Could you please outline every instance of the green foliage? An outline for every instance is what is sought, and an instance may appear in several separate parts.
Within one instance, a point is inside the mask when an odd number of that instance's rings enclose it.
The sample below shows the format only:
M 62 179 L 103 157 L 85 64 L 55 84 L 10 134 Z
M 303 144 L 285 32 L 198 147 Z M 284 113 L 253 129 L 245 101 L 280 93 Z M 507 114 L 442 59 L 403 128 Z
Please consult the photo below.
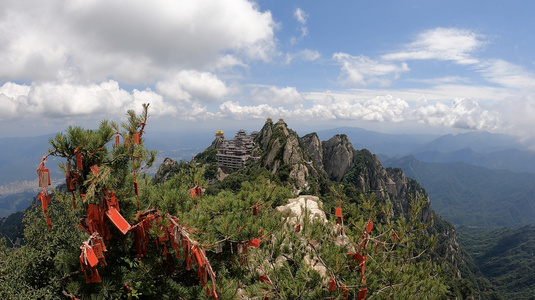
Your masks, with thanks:
M 479 227 L 461 227 L 460 231 L 462 234 L 460 239 L 468 253 L 472 256 L 480 271 L 490 282 L 490 284 L 483 282 L 487 291 L 483 296 L 489 298 L 497 298 L 498 294 L 505 299 L 531 299 L 535 293 L 535 275 L 533 271 L 535 268 L 535 226 L 529 225 L 515 229 L 508 229 L 504 228 L 496 229 L 490 229 Z
M 515 173 L 505 170 L 491 170 L 458 162 L 452 163 L 425 163 L 417 160 L 412 157 L 405 157 L 400 159 L 386 161 L 385 165 L 402 168 L 407 176 L 413 178 L 426 189 L 432 200 L 433 209 L 447 220 L 458 226 L 469 226 L 493 228 L 498 227 L 517 227 L 535 223 L 535 204 L 533 196 L 535 192 L 535 174 L 527 173 Z
M 161 215 L 171 214 L 187 230 L 195 245 L 206 250 L 206 255 L 216 275 L 216 290 L 221 299 L 258 298 L 268 295 L 271 299 L 343 299 L 346 292 L 349 299 L 355 299 L 361 289 L 368 288 L 368 297 L 376 299 L 444 299 L 449 291 L 442 272 L 443 266 L 428 260 L 428 253 L 436 243 L 436 237 L 427 235 L 430 222 L 423 224 L 419 217 L 428 203 L 422 195 L 411 200 L 407 214 L 403 217 L 392 215 L 392 203 L 360 192 L 349 184 L 334 187 L 328 182 L 319 182 L 319 190 L 326 192 L 323 205 L 327 218 L 312 218 L 309 209 L 299 216 L 278 210 L 277 206 L 285 204 L 292 195 L 285 185 L 285 175 L 273 174 L 255 163 L 228 176 L 221 182 L 207 188 L 201 197 L 193 197 L 189 190 L 196 184 L 206 188 L 206 164 L 183 163 L 168 181 L 154 182 L 139 172 L 154 161 L 154 155 L 141 144 L 134 143 L 134 134 L 144 130 L 148 106 L 144 106 L 144 112 L 139 116 L 132 111 L 128 111 L 128 122 L 122 125 L 123 144 L 110 146 L 110 141 L 120 130 L 116 124 L 103 121 L 97 131 L 71 127 L 51 141 L 51 154 L 64 158 L 63 168 L 68 174 L 76 163 L 76 153 L 82 153 L 84 158 L 76 195 L 77 209 L 72 208 L 71 195 L 57 190 L 48 209 L 52 225 L 48 231 L 41 207 L 34 207 L 25 214 L 24 247 L 9 250 L 4 240 L 0 241 L 0 298 L 11 299 L 59 298 L 73 296 L 83 299 L 207 299 L 205 289 L 201 287 L 195 270 L 189 270 L 184 259 L 184 249 L 167 247 L 168 255 L 158 240 L 164 236 L 163 228 L 168 226 L 170 221 L 163 218 L 155 222 L 148 233 L 148 252 L 139 258 L 133 233 L 122 234 L 109 222 L 112 238 L 107 241 L 105 255 L 107 265 L 97 267 L 103 282 L 87 283 L 79 268 L 80 245 L 89 238 L 77 225 L 84 214 L 84 205 L 103 201 L 108 190 L 114 190 L 120 205 L 120 212 L 131 225 L 136 223 L 142 210 L 158 209 Z M 367 258 L 365 270 L 346 253 L 357 252 Z M 343 227 L 337 225 L 332 213 L 339 204 L 343 211 Z M 139 184 L 139 208 L 134 190 L 134 180 Z M 92 165 L 99 165 L 99 174 L 89 171 Z M 336 286 L 334 290 L 328 290 L 331 279 Z
M 23 211 L 18 211 L 18 212 L 11 214 L 6 218 L 0 219 L 0 236 L 6 238 L 11 246 L 16 242 L 17 238 L 22 238 L 23 231 L 23 227 L 22 220 L 24 215 Z
M 16 193 L 8 195 L 0 195 L 0 217 L 8 217 L 12 214 L 18 212 L 27 208 L 32 202 L 35 197 L 35 191 L 23 191 L 25 192 Z
M 24 234 L 25 245 L 20 248 L 10 250 L 9 255 L 2 259 L 1 275 L 3 279 L 0 283 L 0 299 L 21 299 L 54 298 L 60 297 L 62 289 L 62 277 L 67 276 L 79 277 L 78 249 L 85 233 L 75 227 L 79 220 L 78 211 L 73 211 L 70 203 L 56 194 L 49 210 L 50 218 L 54 220 L 54 226 L 48 232 L 45 218 L 40 207 L 33 206 L 25 212 L 24 221 L 25 225 Z

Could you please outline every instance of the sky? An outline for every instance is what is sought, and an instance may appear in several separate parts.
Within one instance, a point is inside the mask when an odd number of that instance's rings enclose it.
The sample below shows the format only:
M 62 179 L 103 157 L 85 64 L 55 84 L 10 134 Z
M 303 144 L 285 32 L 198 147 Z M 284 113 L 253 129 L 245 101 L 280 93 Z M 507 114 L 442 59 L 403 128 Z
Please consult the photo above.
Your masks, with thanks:
M 535 2 L 512 0 L 435 1 L 337 0 L 329 1 L 221 0 L 47 0 L 3 0 L 0 9 L 0 137 L 41 135 L 61 131 L 71 124 L 94 129 L 102 119 L 121 121 L 129 108 L 140 112 L 142 103 L 150 103 L 147 131 L 218 130 L 259 130 L 267 117 L 284 118 L 288 126 L 304 134 L 321 129 L 349 126 L 385 132 L 413 132 L 441 133 L 479 130 L 517 135 L 528 143 L 535 143 L 535 24 Z

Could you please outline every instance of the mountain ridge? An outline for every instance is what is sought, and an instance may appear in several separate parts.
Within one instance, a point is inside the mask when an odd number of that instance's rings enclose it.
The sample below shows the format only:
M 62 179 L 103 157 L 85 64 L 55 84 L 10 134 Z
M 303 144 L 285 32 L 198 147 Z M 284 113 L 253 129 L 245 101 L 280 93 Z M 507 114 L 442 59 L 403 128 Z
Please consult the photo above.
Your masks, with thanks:
M 425 187 L 431 197 L 433 205 L 437 212 L 457 226 L 504 227 L 517 227 L 529 224 L 535 224 L 535 174 L 529 172 L 519 173 L 506 170 L 495 170 L 468 164 L 463 162 L 435 163 L 422 162 L 413 156 L 400 157 L 384 161 L 385 165 L 389 167 L 400 168 L 409 176 L 415 179 Z
M 241 185 L 240 181 L 263 169 L 270 175 L 272 180 L 277 180 L 297 194 L 321 194 L 330 193 L 328 186 L 340 184 L 352 200 L 353 205 L 358 203 L 359 195 L 374 195 L 382 203 L 393 203 L 388 214 L 400 218 L 407 218 L 414 198 L 421 198 L 426 203 L 418 218 L 423 222 L 432 222 L 428 234 L 438 236 L 439 247 L 429 254 L 434 260 L 447 262 L 447 271 L 451 276 L 451 293 L 458 295 L 468 291 L 468 277 L 474 286 L 479 285 L 474 279 L 474 266 L 465 258 L 454 226 L 441 218 L 431 209 L 426 191 L 414 180 L 404 175 L 402 169 L 385 169 L 376 155 L 367 150 L 356 150 L 345 134 L 336 135 L 325 141 L 320 141 L 316 133 L 307 134 L 301 138 L 282 121 L 276 123 L 266 122 L 255 138 L 256 146 L 254 152 L 260 156 L 258 160 L 241 169 L 227 174 L 221 182 L 224 186 L 236 189 Z M 218 143 L 214 142 L 206 150 L 193 158 L 192 163 L 210 168 L 215 160 L 215 147 Z M 158 181 L 168 177 L 174 163 L 169 162 L 162 166 L 154 178 Z M 218 171 L 210 172 L 213 178 L 205 178 L 209 181 L 214 180 L 225 170 L 218 167 Z M 327 201 L 324 205 L 327 211 L 333 212 L 335 203 Z M 233 176 L 243 171 L 244 174 Z

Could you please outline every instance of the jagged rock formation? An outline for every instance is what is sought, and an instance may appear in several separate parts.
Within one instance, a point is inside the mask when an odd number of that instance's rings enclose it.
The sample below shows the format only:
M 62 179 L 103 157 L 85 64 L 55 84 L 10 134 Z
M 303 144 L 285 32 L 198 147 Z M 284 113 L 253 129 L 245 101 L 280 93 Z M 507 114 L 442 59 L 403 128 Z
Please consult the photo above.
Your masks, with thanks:
M 334 181 L 341 181 L 343 177 L 347 172 L 353 161 L 353 158 L 356 150 L 354 149 L 346 135 L 335 135 L 334 137 L 322 143 L 323 161 L 322 160 L 323 167 L 330 179 Z
M 298 136 L 295 132 L 287 128 L 286 123 L 281 119 L 278 123 L 267 122 L 258 134 L 255 140 L 257 148 L 262 155 L 260 160 L 261 166 L 269 170 L 273 173 L 282 172 L 287 173 L 288 180 L 293 183 L 293 191 L 297 193 L 308 188 L 310 178 L 318 178 L 318 173 L 311 158 L 304 149 Z
M 157 182 L 164 182 L 171 178 L 176 172 L 174 172 L 178 167 L 179 164 L 175 161 L 167 157 L 159 167 L 154 177 L 154 181 Z
M 320 172 L 325 174 L 325 170 L 323 168 L 323 152 L 322 143 L 316 133 L 311 133 L 302 137 L 301 140 L 305 150 L 306 150 L 311 157 L 314 163 L 315 168 Z

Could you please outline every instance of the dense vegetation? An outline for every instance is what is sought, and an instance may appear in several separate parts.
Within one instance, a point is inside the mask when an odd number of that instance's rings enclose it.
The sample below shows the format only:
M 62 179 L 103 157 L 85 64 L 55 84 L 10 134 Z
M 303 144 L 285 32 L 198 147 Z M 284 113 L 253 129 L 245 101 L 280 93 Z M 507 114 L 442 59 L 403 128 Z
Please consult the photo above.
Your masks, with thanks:
M 34 199 L 36 193 L 32 191 L 26 191 L 18 193 L 2 196 L 0 196 L 0 216 L 8 216 L 13 213 L 20 211 L 27 208 L 31 203 Z
M 516 173 L 504 170 L 491 170 L 462 163 L 424 163 L 411 157 L 385 161 L 384 165 L 401 168 L 406 175 L 416 180 L 424 187 L 431 197 L 433 209 L 443 217 L 457 226 L 496 227 L 517 227 L 529 224 L 535 224 L 535 174 L 529 173 Z
M 42 205 L 37 202 L 24 213 L 24 245 L 18 249 L 9 248 L 4 238 L 0 242 L 0 299 L 104 298 L 163 299 L 171 298 L 194 299 L 213 298 L 230 299 L 242 297 L 281 299 L 362 299 L 366 297 L 376 299 L 442 299 L 457 296 L 448 284 L 449 275 L 443 272 L 444 266 L 429 255 L 438 238 L 428 235 L 429 223 L 422 223 L 419 216 L 427 203 L 423 197 L 413 197 L 406 217 L 391 215 L 392 203 L 358 191 L 352 186 L 323 183 L 320 206 L 326 213 L 326 218 L 312 217 L 306 209 L 302 215 L 293 215 L 290 211 L 282 212 L 276 208 L 294 196 L 282 183 L 284 179 L 261 168 L 249 168 L 229 176 L 219 184 L 208 186 L 205 179 L 205 166 L 192 163 L 182 163 L 173 176 L 166 181 L 156 183 L 139 172 L 153 163 L 154 155 L 143 146 L 143 137 L 148 105 L 140 116 L 129 110 L 127 123 L 120 126 L 104 120 L 96 131 L 73 126 L 50 140 L 50 155 L 59 156 L 67 179 L 66 190 L 52 190 L 52 202 L 40 196 Z M 96 247 L 95 231 L 99 233 L 105 246 L 102 257 L 93 265 L 90 247 Z M 103 221 L 96 222 L 99 217 L 94 212 L 98 207 L 107 209 Z M 127 230 L 119 224 L 118 212 L 130 225 Z M 201 196 L 195 186 L 207 187 Z M 181 245 L 176 244 L 177 231 L 181 234 Z M 123 143 L 113 143 L 113 137 L 122 138 Z M 43 196 L 48 188 L 43 184 Z M 47 217 L 51 224 L 47 230 Z
M 530 225 L 519 228 L 515 229 L 499 228 L 501 229 L 491 229 L 479 227 L 462 227 L 459 229 L 462 233 L 461 240 L 465 246 L 466 251 L 471 255 L 478 266 L 483 276 L 489 280 L 497 291 L 487 293 L 488 298 L 495 297 L 498 291 L 505 299 L 533 299 L 535 292 L 535 227 Z

